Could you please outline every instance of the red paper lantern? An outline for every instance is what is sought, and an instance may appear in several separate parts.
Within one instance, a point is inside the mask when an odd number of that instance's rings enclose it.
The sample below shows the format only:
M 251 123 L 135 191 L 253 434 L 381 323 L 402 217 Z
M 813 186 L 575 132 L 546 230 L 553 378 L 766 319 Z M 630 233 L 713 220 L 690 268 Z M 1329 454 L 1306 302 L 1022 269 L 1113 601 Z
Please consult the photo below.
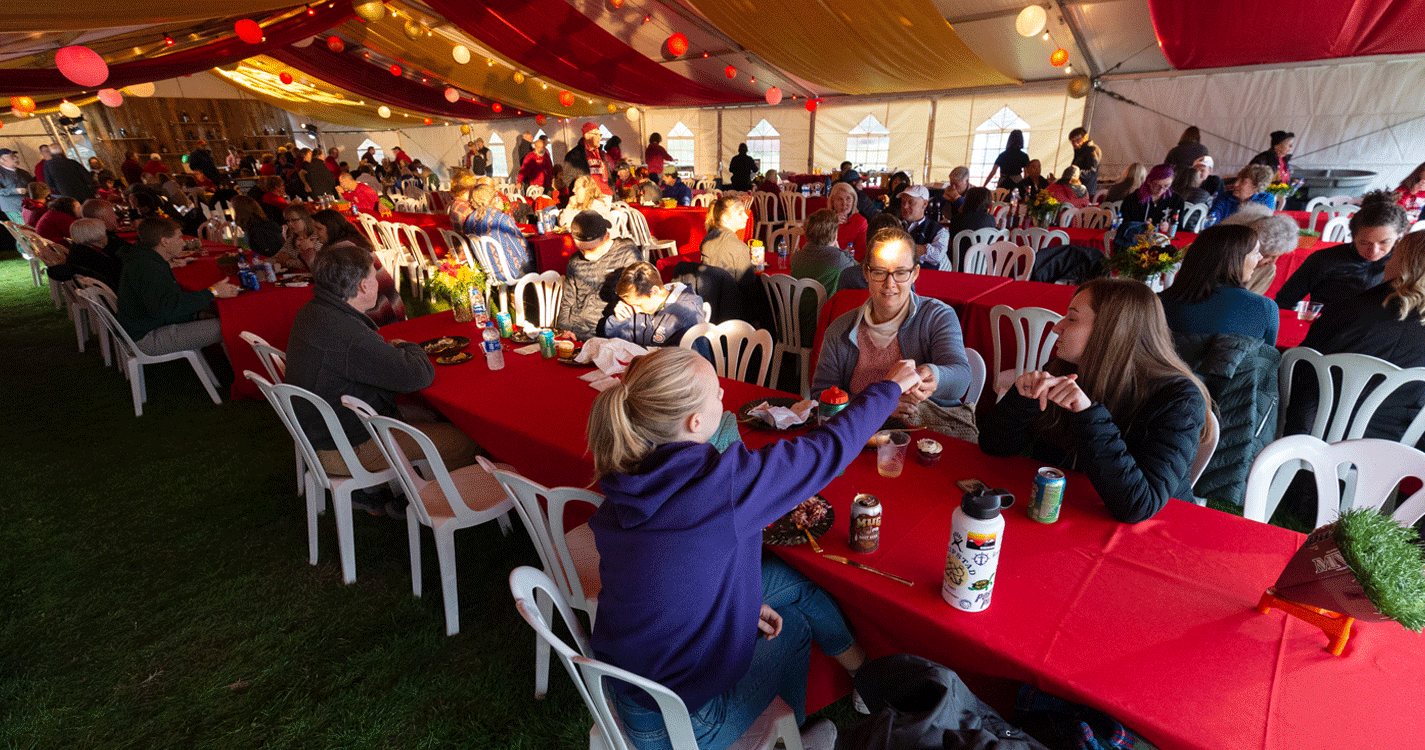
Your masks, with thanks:
M 737 69 L 732 65 L 727 65 L 724 72 L 726 77 L 729 79 L 734 79 L 737 75 Z
M 279 78 L 284 85 L 290 85 L 293 81 L 293 76 L 289 72 L 285 72 L 280 73 Z
M 500 113 L 503 109 L 502 104 L 498 102 L 494 102 L 491 106 L 492 111 L 496 113 Z
M 111 108 L 115 108 L 121 106 L 123 102 L 123 94 L 116 90 L 111 88 L 106 88 L 98 90 L 97 95 L 98 100 L 103 104 Z
M 574 97 L 572 93 L 566 90 L 559 92 L 558 99 L 561 104 L 566 107 L 570 107 L 574 102 Z
M 769 105 L 778 105 L 782 100 L 783 93 L 780 88 L 773 86 L 767 90 L 765 97 L 766 100 Z
M 61 48 L 56 52 L 55 59 L 57 69 L 70 81 L 84 87 L 97 87 L 107 80 L 109 73 L 108 67 L 103 58 L 89 48 L 75 45 Z
M 688 51 L 688 39 L 683 33 L 675 33 L 668 38 L 666 42 L 669 52 L 674 56 L 680 56 Z
M 1060 67 L 1064 65 L 1068 62 L 1069 55 L 1068 51 L 1062 48 L 1058 48 L 1051 53 L 1050 60 L 1051 64 L 1055 67 Z
M 547 119 L 543 114 L 535 115 L 535 120 L 538 125 L 542 125 L 546 123 Z
M 28 113 L 34 112 L 36 108 L 36 104 L 32 97 L 26 96 L 11 97 L 10 102 L 13 108 L 21 112 Z
M 451 103 L 455 103 L 459 100 L 460 96 L 458 91 L 452 87 L 447 87 L 444 92 L 444 96 L 447 101 Z
M 610 0 L 610 3 L 613 8 L 618 9 L 622 8 L 625 4 L 625 0 Z
M 255 21 L 251 19 L 243 18 L 234 23 L 234 28 L 238 38 L 247 43 L 255 45 L 262 43 L 264 36 L 261 26 Z
M 432 123 L 432 119 L 428 117 L 427 117 L 423 119 L 423 123 L 426 125 L 431 125 Z
M 805 103 L 805 107 L 808 112 L 815 112 L 818 106 L 818 100 L 814 99 L 810 99 Z
M 393 63 L 389 69 L 391 75 L 398 77 L 402 75 L 402 68 L 398 65 Z
M 344 43 L 340 37 L 333 35 L 328 37 L 327 42 L 327 46 L 330 51 L 336 53 L 340 53 L 344 51 Z

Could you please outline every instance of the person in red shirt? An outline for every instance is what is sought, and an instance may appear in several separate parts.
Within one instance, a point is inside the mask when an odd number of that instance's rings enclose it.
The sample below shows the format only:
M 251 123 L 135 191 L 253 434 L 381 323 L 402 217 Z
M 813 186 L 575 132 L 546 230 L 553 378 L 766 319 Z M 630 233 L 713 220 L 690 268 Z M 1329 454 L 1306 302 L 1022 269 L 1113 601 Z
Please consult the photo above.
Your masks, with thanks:
M 155 153 L 150 155 L 150 160 L 143 168 L 143 172 L 150 174 L 154 174 L 169 173 L 169 169 L 164 165 L 159 154 Z
M 34 173 L 36 181 L 41 182 L 46 182 L 44 176 L 44 170 L 47 162 L 52 158 L 51 149 L 49 145 L 42 145 L 37 148 L 41 156 L 41 160 L 36 163 Z
M 276 173 L 275 157 L 271 154 L 263 154 L 258 171 L 261 176 L 274 176 Z
M 412 162 L 412 158 L 404 152 L 402 148 L 397 146 L 393 148 L 395 163 L 402 164 L 409 164 Z
M 331 171 L 335 175 L 342 171 L 340 166 L 339 157 L 339 148 L 333 147 L 328 150 L 325 160 L 326 165 Z
M 379 201 L 379 195 L 369 186 L 354 179 L 348 171 L 341 171 L 338 175 L 338 188 L 342 199 L 351 203 L 361 212 L 374 212 Z
M 534 149 L 525 158 L 518 173 L 518 181 L 523 184 L 543 187 L 547 192 L 552 189 L 552 179 L 554 171 L 553 164 L 546 146 L 546 139 L 541 138 L 534 141 Z
M 131 151 L 126 153 L 126 159 L 121 165 L 121 169 L 125 182 L 129 185 L 136 185 L 142 182 L 143 166 L 139 161 L 136 153 Z
M 280 218 L 273 221 L 280 221 L 282 210 L 287 206 L 285 184 L 283 179 L 274 175 L 265 178 L 266 182 L 264 184 L 265 191 L 262 197 L 262 203 L 265 211 L 270 217 L 275 215 Z
M 50 199 L 49 208 L 36 222 L 35 230 L 42 237 L 51 241 L 63 244 L 67 243 L 70 225 L 80 218 L 80 204 L 76 199 L 64 196 L 55 196 Z
M 672 158 L 665 148 L 661 146 L 662 136 L 657 132 L 650 134 L 649 143 L 645 150 L 645 159 L 650 174 L 662 175 L 664 162 Z

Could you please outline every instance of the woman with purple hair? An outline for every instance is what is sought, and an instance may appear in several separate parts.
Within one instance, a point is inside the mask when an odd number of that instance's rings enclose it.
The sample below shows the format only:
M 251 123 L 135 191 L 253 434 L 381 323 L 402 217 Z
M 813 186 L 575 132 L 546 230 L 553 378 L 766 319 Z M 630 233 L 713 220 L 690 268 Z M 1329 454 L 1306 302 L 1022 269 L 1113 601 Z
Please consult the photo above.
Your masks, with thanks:
M 1146 179 L 1137 191 L 1125 198 L 1119 211 L 1124 222 L 1139 221 L 1155 227 L 1175 211 L 1180 214 L 1184 206 L 1183 198 L 1169 191 L 1173 181 L 1174 170 L 1172 166 L 1167 164 L 1160 164 L 1150 170 Z

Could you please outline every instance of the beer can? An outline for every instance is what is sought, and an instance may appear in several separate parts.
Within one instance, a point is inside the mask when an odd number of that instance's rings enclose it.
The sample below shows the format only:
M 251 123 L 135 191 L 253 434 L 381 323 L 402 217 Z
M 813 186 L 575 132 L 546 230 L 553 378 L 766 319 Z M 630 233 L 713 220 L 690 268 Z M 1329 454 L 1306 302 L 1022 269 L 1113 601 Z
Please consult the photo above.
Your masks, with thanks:
M 555 356 L 556 352 L 552 330 L 544 329 L 539 331 L 538 336 L 541 354 L 543 358 L 551 358 Z
M 880 501 L 874 496 L 865 493 L 856 495 L 851 504 L 851 512 L 849 524 L 850 532 L 848 545 L 853 552 L 868 553 L 878 550 L 882 511 Z
M 1028 514 L 1031 519 L 1043 523 L 1054 523 L 1059 516 L 1066 480 L 1063 472 L 1053 467 L 1041 467 L 1036 473 L 1034 481 L 1034 489 L 1031 501 L 1028 507 Z
M 502 338 L 509 338 L 513 335 L 512 319 L 509 313 L 504 311 L 498 311 L 495 316 L 498 329 Z

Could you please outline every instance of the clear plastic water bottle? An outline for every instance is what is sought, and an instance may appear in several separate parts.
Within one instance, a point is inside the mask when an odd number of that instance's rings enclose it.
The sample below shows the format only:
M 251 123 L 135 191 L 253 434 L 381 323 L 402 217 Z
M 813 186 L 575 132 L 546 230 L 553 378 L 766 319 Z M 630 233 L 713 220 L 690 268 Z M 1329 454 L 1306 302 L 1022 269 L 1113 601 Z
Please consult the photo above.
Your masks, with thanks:
M 777 255 L 782 264 L 785 265 L 789 254 L 787 237 L 783 236 L 778 239 L 776 250 Z
M 483 347 L 488 367 L 491 371 L 502 369 L 505 365 L 499 332 L 496 330 L 492 321 L 487 321 L 482 333 Z
M 484 297 L 478 286 L 472 286 L 469 293 L 473 315 L 473 321 L 479 326 L 486 326 L 491 320 L 489 316 Z

